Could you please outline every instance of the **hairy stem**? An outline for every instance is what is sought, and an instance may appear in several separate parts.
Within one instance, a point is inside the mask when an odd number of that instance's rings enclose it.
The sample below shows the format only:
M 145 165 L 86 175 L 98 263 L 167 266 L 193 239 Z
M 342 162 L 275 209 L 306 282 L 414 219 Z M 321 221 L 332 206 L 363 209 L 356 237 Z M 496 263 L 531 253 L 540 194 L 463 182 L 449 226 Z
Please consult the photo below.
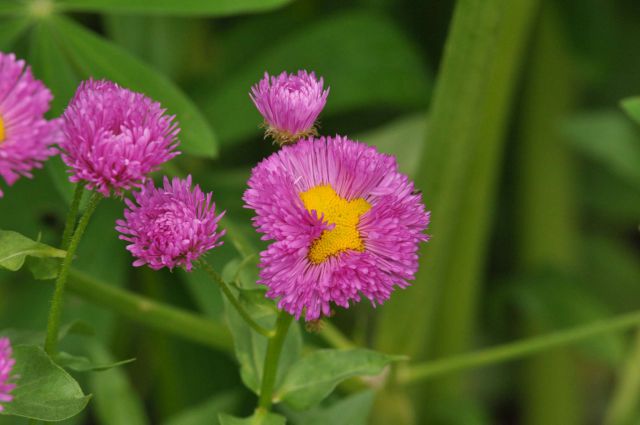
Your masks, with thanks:
M 61 244 L 61 248 L 65 250 L 67 249 L 71 240 L 72 235 L 75 228 L 76 220 L 80 204 L 84 190 L 84 183 L 78 183 L 75 189 L 71 205 L 66 218 L 66 221 Z

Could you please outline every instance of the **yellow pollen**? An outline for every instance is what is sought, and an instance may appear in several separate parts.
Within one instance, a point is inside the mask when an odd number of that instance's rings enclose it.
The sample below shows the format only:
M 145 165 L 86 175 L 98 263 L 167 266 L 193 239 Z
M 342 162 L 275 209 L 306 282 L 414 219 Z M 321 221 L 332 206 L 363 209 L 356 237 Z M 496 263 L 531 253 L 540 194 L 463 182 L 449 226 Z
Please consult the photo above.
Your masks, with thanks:
M 305 208 L 309 211 L 315 210 L 319 217 L 324 216 L 324 221 L 334 225 L 333 229 L 323 231 L 319 238 L 314 241 L 309 251 L 308 258 L 313 264 L 320 264 L 331 256 L 350 250 L 362 252 L 365 247 L 357 227 L 361 216 L 371 209 L 371 205 L 363 198 L 359 198 L 349 201 L 340 197 L 330 185 L 326 184 L 315 187 L 299 194 Z
M 5 137 L 5 129 L 4 122 L 1 116 L 0 117 L 0 143 L 2 143 L 4 141 Z

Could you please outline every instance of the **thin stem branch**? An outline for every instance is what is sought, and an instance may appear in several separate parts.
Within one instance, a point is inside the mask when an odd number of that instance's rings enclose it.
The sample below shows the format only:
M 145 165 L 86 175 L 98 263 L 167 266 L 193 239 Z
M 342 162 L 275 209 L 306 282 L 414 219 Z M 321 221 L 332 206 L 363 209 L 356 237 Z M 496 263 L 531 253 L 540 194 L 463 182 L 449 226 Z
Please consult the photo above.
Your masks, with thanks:
M 263 327 L 254 320 L 230 290 L 228 285 L 220 275 L 205 261 L 200 261 L 199 264 L 220 287 L 224 294 L 240 315 L 251 328 L 258 333 L 268 338 L 274 337 L 274 331 L 270 330 Z
M 75 228 L 76 220 L 80 204 L 84 190 L 84 183 L 78 183 L 75 188 L 74 194 L 70 208 L 67 214 L 65 226 L 62 238 L 61 247 L 64 251 L 67 249 L 71 240 L 72 235 Z
M 264 364 L 262 382 L 258 406 L 258 410 L 269 411 L 272 404 L 272 399 L 277 373 L 281 351 L 291 322 L 293 317 L 283 310 L 278 316 L 276 323 L 276 330 L 275 335 L 269 338 L 265 360 Z
M 101 194 L 94 192 L 90 199 L 86 209 L 83 214 L 73 235 L 68 246 L 67 253 L 63 261 L 59 275 L 56 281 L 56 285 L 51 305 L 47 326 L 47 333 L 45 343 L 45 350 L 49 355 L 55 355 L 57 348 L 59 327 L 65 288 L 71 265 L 82 236 L 99 202 L 102 198 Z
M 401 384 L 411 384 L 449 373 L 487 366 L 528 356 L 539 352 L 566 345 L 603 334 L 620 331 L 640 325 L 640 311 L 622 315 L 606 320 L 599 321 L 588 325 L 584 325 L 538 337 L 534 337 L 511 343 L 466 354 L 454 356 L 407 367 L 403 370 L 399 370 L 398 379 Z

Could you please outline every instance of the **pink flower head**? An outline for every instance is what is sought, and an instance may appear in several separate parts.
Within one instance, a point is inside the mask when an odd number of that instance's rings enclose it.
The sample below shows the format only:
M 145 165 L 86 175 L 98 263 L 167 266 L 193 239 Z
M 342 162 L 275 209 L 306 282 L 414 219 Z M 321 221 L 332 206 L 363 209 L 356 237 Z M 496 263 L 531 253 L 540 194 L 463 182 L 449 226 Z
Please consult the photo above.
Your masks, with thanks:
M 64 136 L 61 144 L 63 161 L 70 167 L 71 182 L 85 182 L 88 188 L 109 196 L 111 191 L 119 195 L 125 190 L 141 186 L 149 173 L 158 169 L 161 164 L 176 156 L 179 152 L 174 151 L 178 144 L 177 136 L 179 129 L 174 116 L 166 115 L 160 104 L 141 94 L 120 87 L 115 83 L 104 80 L 99 81 L 89 80 L 81 84 L 63 115 L 63 128 Z
M 17 386 L 11 382 L 11 372 L 16 361 L 12 357 L 12 348 L 8 338 L 0 338 L 0 411 L 4 410 L 2 403 L 10 402 L 14 399 L 9 393 Z
M 30 68 L 23 60 L 16 60 L 15 54 L 7 54 L 0 52 L 0 174 L 8 185 L 14 184 L 21 176 L 32 177 L 31 170 L 35 168 L 41 168 L 44 161 L 56 151 L 50 146 L 57 141 L 59 134 L 58 120 L 50 121 L 45 120 L 43 116 L 49 110 L 52 94 L 42 82 L 34 78 Z M 4 194 L 0 189 L 0 198 Z
M 419 242 L 429 239 L 424 233 L 429 223 L 429 214 L 425 209 L 421 196 L 407 176 L 399 173 L 396 159 L 362 143 L 337 136 L 305 139 L 294 145 L 286 146 L 260 163 L 253 169 L 244 198 L 247 207 L 256 211 L 254 224 L 265 240 L 275 241 L 261 255 L 259 283 L 268 286 L 267 297 L 279 299 L 279 307 L 299 318 L 304 311 L 306 320 L 314 320 L 331 312 L 331 303 L 347 308 L 351 301 L 359 302 L 362 294 L 375 306 L 388 299 L 395 287 L 406 287 L 417 271 Z
M 251 89 L 250 97 L 257 108 L 264 118 L 267 128 L 266 135 L 273 137 L 280 145 L 294 142 L 309 135 L 318 135 L 314 126 L 320 113 L 325 106 L 329 90 L 323 90 L 323 78 L 318 80 L 313 72 L 309 73 L 301 70 L 296 75 L 283 72 L 275 78 L 265 72 L 264 78 Z
M 198 185 L 191 189 L 192 179 L 189 175 L 186 180 L 175 178 L 171 181 L 165 176 L 163 187 L 155 188 L 151 180 L 138 192 L 133 193 L 136 203 L 128 199 L 125 200 L 127 207 L 124 220 L 118 220 L 116 230 L 123 234 L 119 238 L 132 243 L 126 247 L 136 258 L 133 265 L 137 267 L 147 264 L 155 271 L 164 267 L 171 269 L 177 266 L 185 267 L 188 272 L 192 269 L 192 263 L 209 250 L 223 244 L 219 240 L 226 231 L 217 231 L 218 223 L 224 213 L 216 215 L 211 192 L 205 195 Z

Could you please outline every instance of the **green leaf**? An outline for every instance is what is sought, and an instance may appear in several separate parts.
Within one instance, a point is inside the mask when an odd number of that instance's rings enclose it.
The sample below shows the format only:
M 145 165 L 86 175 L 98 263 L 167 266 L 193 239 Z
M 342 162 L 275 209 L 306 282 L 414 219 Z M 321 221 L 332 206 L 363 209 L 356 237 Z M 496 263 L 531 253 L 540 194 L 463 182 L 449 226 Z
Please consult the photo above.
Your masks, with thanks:
M 23 266 L 27 257 L 46 258 L 50 257 L 57 258 L 64 258 L 66 252 L 32 240 L 16 232 L 0 230 L 0 267 L 12 271 L 17 271 Z
M 382 104 L 388 108 L 408 108 L 425 107 L 430 91 L 429 73 L 417 51 L 392 21 L 382 17 L 361 12 L 348 12 L 321 21 L 287 37 L 281 42 L 259 54 L 209 95 L 205 105 L 205 111 L 214 124 L 222 144 L 230 144 L 259 133 L 260 116 L 248 96 L 249 88 L 260 79 L 266 70 L 272 74 L 284 71 L 294 72 L 300 69 L 313 70 L 325 79 L 325 85 L 336 88 L 331 91 L 323 117 L 362 109 L 369 109 Z
M 230 15 L 251 12 L 267 11 L 288 3 L 292 0 L 162 0 L 59 0 L 56 4 L 58 8 L 71 11 L 90 12 L 104 12 L 151 15 L 200 16 L 210 16 Z
M 224 414 L 220 414 L 218 418 L 221 425 L 286 425 L 286 419 L 282 416 L 272 413 L 256 412 L 253 416 L 246 418 L 239 418 Z
M 330 406 L 325 408 L 318 408 L 302 413 L 293 413 L 295 423 L 301 425 L 367 425 L 375 397 L 375 392 L 371 390 L 365 390 L 338 401 Z
M 631 97 L 621 101 L 621 106 L 626 113 L 638 124 L 640 124 L 640 97 Z
M 59 366 L 54 363 L 40 347 L 29 345 L 19 345 L 14 348 L 14 357 L 16 361 L 12 374 L 17 377 L 17 388 L 13 391 L 14 401 L 5 405 L 5 409 L 1 414 L 11 415 L 46 421 L 61 421 L 72 417 L 84 410 L 91 396 L 85 395 L 77 382 Z
M 61 351 L 56 357 L 56 363 L 63 367 L 63 368 L 73 370 L 79 372 L 102 372 L 134 362 L 135 358 L 128 359 L 120 361 L 103 364 L 96 364 L 86 357 L 72 355 Z
M 254 392 L 258 394 L 260 388 L 267 345 L 267 339 L 250 328 L 231 304 L 225 298 L 225 306 L 229 325 L 234 341 L 235 353 L 241 367 L 240 373 L 244 384 Z M 239 299 L 241 303 L 257 323 L 268 329 L 274 329 L 277 311 L 273 302 L 265 298 L 264 290 L 241 290 Z M 298 323 L 293 323 L 285 340 L 279 364 L 276 385 L 282 381 L 290 365 L 297 361 L 300 355 L 302 344 L 302 339 Z
M 371 375 L 378 375 L 391 363 L 405 359 L 405 356 L 393 356 L 365 349 L 338 350 L 328 349 L 313 352 L 292 365 L 282 385 L 278 388 L 274 397 L 274 401 L 284 401 L 293 408 L 301 410 L 310 408 L 328 396 L 339 383 L 354 376 Z
M 217 145 L 214 134 L 198 109 L 175 84 L 119 47 L 92 33 L 68 18 L 58 16 L 51 19 L 52 27 L 58 42 L 68 54 L 72 63 L 76 65 L 83 78 L 107 78 L 133 90 L 141 92 L 160 102 L 167 109 L 168 113 L 176 115 L 181 129 L 180 138 L 181 142 L 180 149 L 189 154 L 207 157 L 215 157 L 217 153 Z
M 18 18 L 14 19 L 4 19 L 0 20 L 0 50 L 10 50 L 10 48 L 19 37 L 26 31 L 29 26 L 29 20 L 26 18 Z
M 204 424 L 213 425 L 219 425 L 218 415 L 224 411 L 234 411 L 238 406 L 240 401 L 239 394 L 235 393 L 225 393 L 214 396 L 203 403 L 187 410 L 168 420 L 164 425 L 200 425 Z

